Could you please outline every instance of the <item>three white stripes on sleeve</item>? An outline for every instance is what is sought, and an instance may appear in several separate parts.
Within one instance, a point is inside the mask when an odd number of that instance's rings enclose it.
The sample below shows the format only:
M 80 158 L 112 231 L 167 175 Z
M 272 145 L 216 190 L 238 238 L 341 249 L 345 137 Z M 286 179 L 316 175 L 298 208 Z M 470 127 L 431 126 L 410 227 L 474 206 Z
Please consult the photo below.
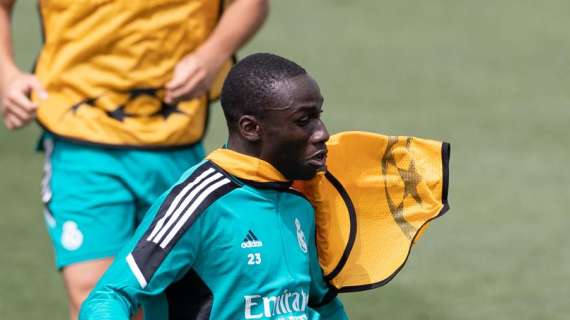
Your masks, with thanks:
M 225 178 L 223 174 L 218 172 L 213 168 L 209 168 L 184 187 L 176 196 L 168 208 L 164 216 L 158 220 L 150 235 L 145 240 L 159 245 L 163 250 L 176 235 L 204 200 L 213 192 L 230 182 L 229 178 Z M 146 286 L 147 282 L 136 263 L 131 253 L 126 258 L 129 266 L 142 288 Z

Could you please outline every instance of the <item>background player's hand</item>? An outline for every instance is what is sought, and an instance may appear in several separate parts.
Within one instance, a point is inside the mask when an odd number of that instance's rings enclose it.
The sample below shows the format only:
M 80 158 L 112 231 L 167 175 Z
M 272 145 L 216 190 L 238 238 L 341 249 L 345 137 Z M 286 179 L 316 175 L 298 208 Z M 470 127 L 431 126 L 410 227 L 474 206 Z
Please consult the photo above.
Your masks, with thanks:
M 174 103 L 199 97 L 207 92 L 209 88 L 226 59 L 218 54 L 211 54 L 202 50 L 198 50 L 186 56 L 176 65 L 172 79 L 165 85 L 166 91 L 165 102 L 170 103 Z
M 37 105 L 31 101 L 30 96 L 33 90 L 38 96 L 43 99 L 47 98 L 47 93 L 40 83 L 34 75 L 20 72 L 17 72 L 6 78 L 1 89 L 2 102 L 1 105 L 3 120 L 6 127 L 11 130 L 20 128 L 24 126 L 34 119 L 36 113 Z

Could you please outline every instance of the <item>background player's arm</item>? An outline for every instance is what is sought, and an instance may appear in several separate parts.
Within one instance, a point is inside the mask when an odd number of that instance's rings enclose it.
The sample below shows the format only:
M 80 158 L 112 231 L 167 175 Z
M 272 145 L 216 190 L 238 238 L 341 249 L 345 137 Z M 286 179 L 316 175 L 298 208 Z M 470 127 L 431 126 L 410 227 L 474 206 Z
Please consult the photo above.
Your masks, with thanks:
M 206 93 L 223 65 L 230 57 L 252 37 L 264 22 L 269 10 L 269 0 L 234 0 L 224 13 L 212 34 L 199 48 L 182 59 L 176 67 L 172 78 L 166 85 L 166 102 L 171 103 L 198 97 Z
M 320 315 L 320 319 L 335 320 L 347 320 L 348 317 L 340 300 L 336 296 L 336 292 L 334 288 L 330 286 L 325 282 L 318 258 L 314 232 L 309 237 L 310 270 L 311 274 L 311 284 L 309 296 L 309 306 Z
M 160 206 L 165 200 L 164 194 L 148 212 L 129 244 L 117 255 L 115 260 L 82 305 L 79 318 L 83 320 L 94 319 L 100 320 L 111 319 L 130 319 L 143 302 L 157 300 L 156 296 L 162 294 L 167 287 L 181 278 L 189 270 L 198 251 L 202 219 L 198 218 L 191 226 L 174 244 L 172 248 L 159 249 L 157 244 L 152 241 L 148 241 L 149 234 L 154 228 L 153 221 L 159 218 L 162 210 Z M 157 308 L 160 310 L 144 310 L 147 317 L 162 319 L 167 317 L 161 313 L 168 310 Z M 137 259 L 137 250 L 150 250 L 150 254 L 145 255 L 145 259 Z M 156 255 L 165 254 L 163 260 L 158 260 Z M 152 276 L 148 276 L 149 268 L 153 269 Z M 156 266 L 156 261 L 162 261 Z
M 30 122 L 35 116 L 35 112 L 37 105 L 32 102 L 29 97 L 32 91 L 36 92 L 40 98 L 45 98 L 47 94 L 38 80 L 31 74 L 22 72 L 16 65 L 13 58 L 12 49 L 11 24 L 11 15 L 15 0 L 0 0 L 0 96 L 2 97 L 1 108 L 4 124 L 9 129 L 13 129 L 21 127 Z

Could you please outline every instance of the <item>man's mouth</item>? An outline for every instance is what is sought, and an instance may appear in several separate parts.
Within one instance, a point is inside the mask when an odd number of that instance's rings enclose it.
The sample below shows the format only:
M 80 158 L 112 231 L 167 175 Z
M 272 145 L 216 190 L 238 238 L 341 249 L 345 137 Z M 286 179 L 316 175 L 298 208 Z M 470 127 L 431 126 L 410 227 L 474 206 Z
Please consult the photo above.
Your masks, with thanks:
M 326 163 L 326 160 L 327 150 L 325 149 L 317 151 L 308 157 L 307 158 L 307 163 L 312 166 L 319 168 L 324 168 Z

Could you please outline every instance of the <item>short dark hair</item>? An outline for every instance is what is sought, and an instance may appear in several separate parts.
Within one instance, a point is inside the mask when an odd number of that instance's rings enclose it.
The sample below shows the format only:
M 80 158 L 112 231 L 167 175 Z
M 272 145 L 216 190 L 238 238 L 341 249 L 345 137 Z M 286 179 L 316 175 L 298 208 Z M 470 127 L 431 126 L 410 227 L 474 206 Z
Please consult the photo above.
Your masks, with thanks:
M 235 65 L 230 71 L 224 82 L 221 95 L 221 103 L 228 126 L 230 130 L 236 128 L 237 122 L 242 115 L 259 115 L 262 110 L 266 107 L 270 107 L 274 102 L 274 91 L 276 87 L 276 83 L 295 76 L 306 74 L 306 70 L 294 62 L 279 56 L 268 53 L 256 53 L 246 57 Z

